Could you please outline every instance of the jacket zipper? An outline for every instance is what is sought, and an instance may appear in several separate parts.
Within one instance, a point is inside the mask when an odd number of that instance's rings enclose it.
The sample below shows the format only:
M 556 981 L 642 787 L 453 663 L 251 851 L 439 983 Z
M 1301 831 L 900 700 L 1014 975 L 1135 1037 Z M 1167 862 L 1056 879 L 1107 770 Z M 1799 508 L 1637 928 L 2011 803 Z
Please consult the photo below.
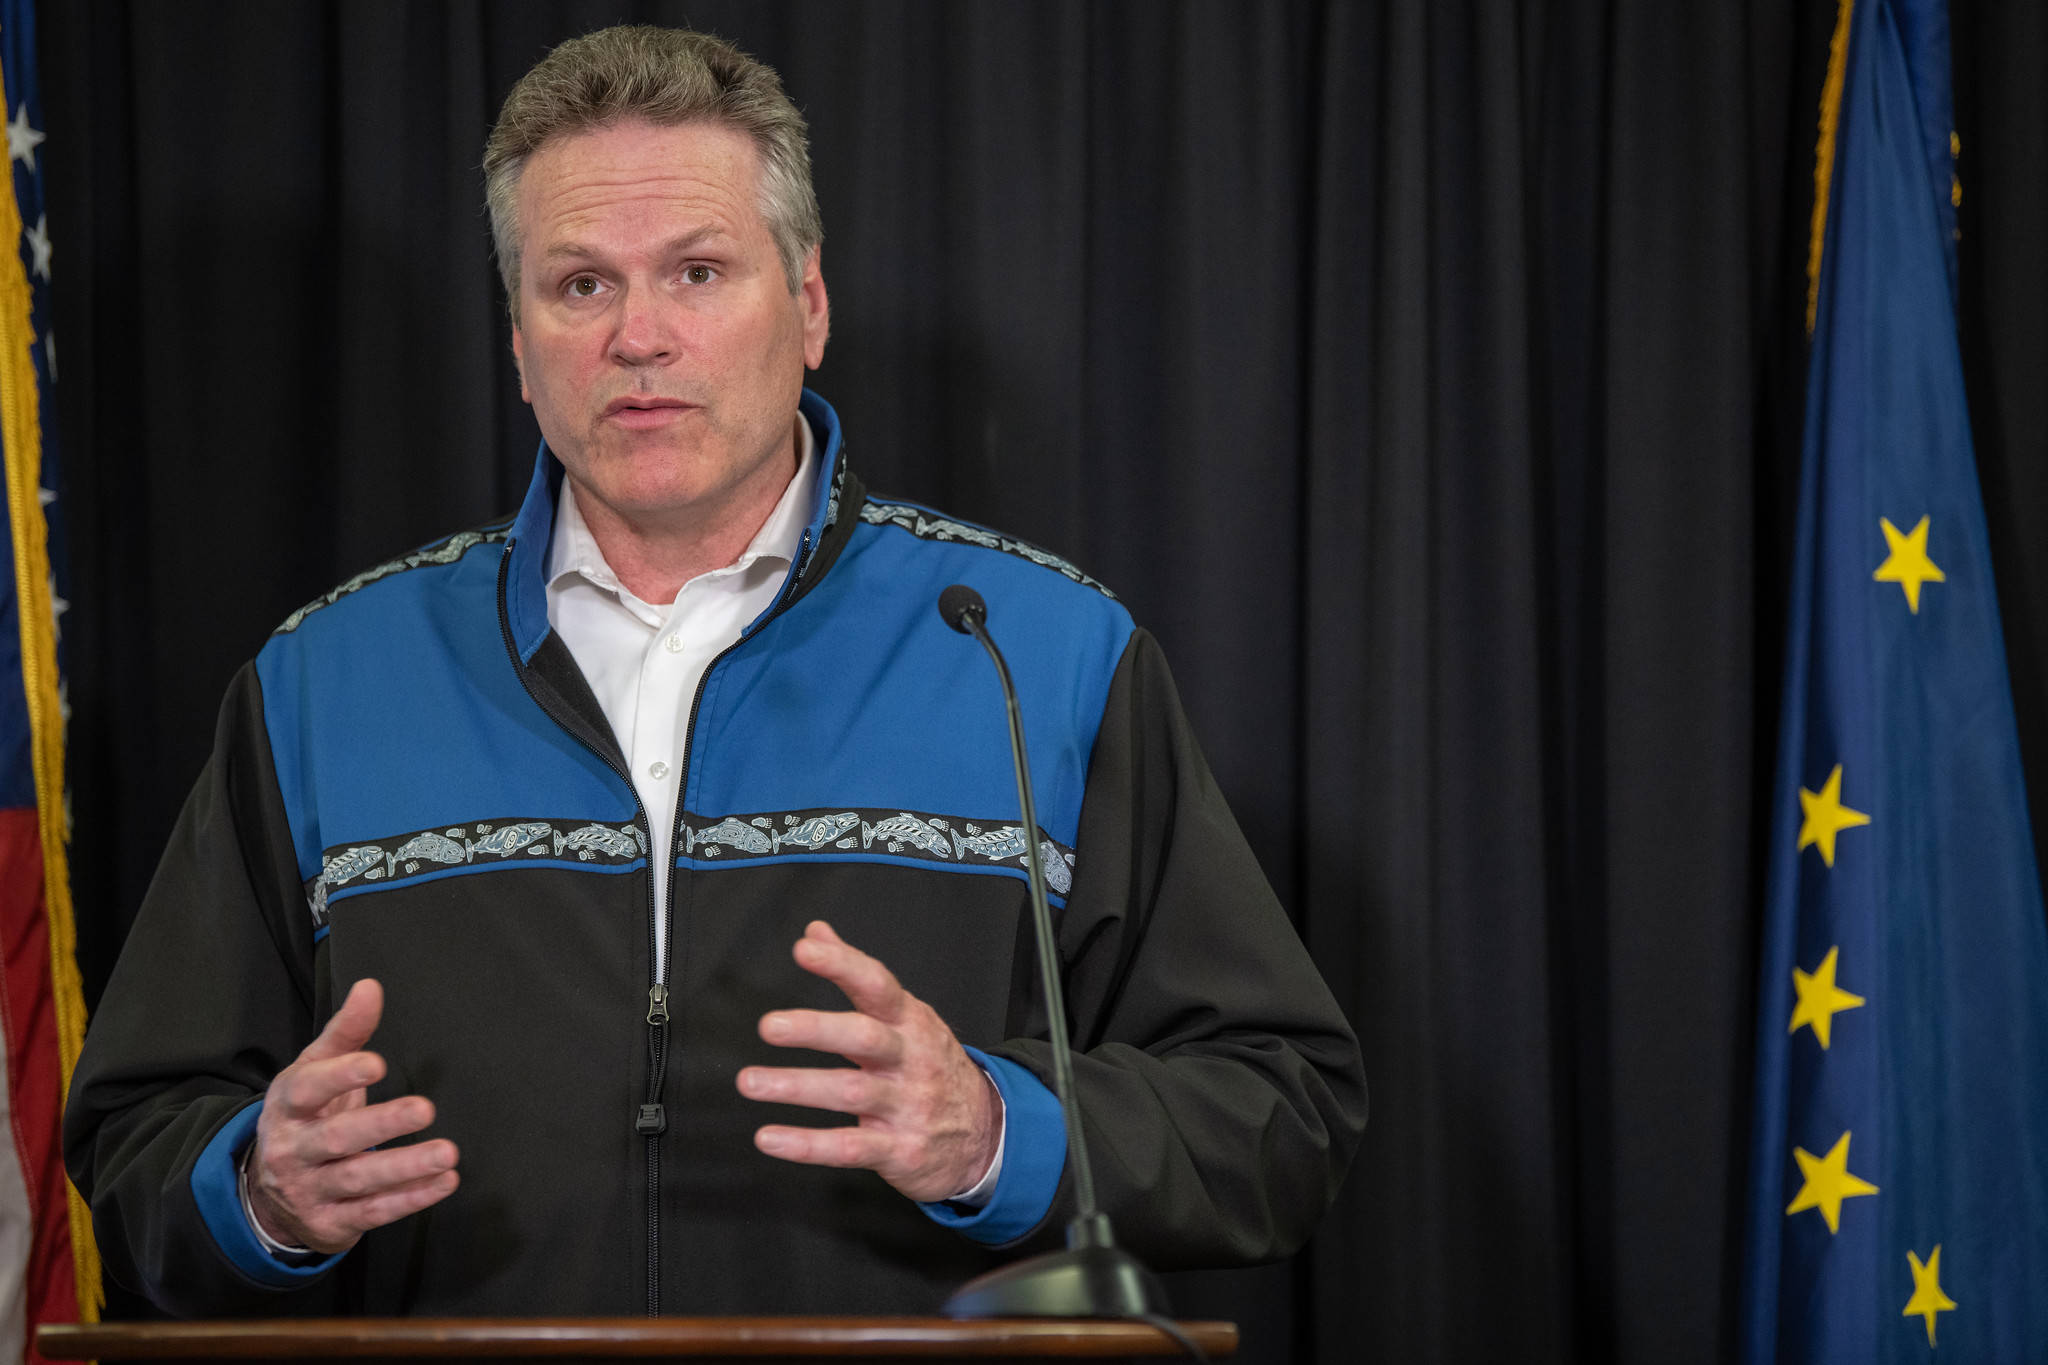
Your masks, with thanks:
M 660 1096 L 665 1075 L 669 992 L 665 983 L 668 952 L 674 933 L 657 936 L 653 867 L 647 882 L 648 910 L 646 918 L 653 981 L 647 994 L 650 1068 L 646 1096 L 635 1117 L 635 1131 L 645 1137 L 647 1245 L 647 1317 L 660 1316 L 660 1218 L 659 1213 L 660 1139 L 667 1126 Z M 712 659 L 700 677 L 691 704 L 678 776 L 678 792 L 667 872 L 668 896 L 660 918 L 664 928 L 672 929 L 676 890 L 674 844 L 680 839 L 696 718 L 710 672 L 730 653 L 789 607 L 811 556 L 814 532 L 806 528 L 788 585 L 766 617 Z M 498 605 L 502 638 L 522 688 L 540 711 L 605 763 L 632 792 L 640 828 L 651 831 L 651 823 L 629 772 L 609 756 L 581 739 L 560 714 L 533 691 L 511 633 L 505 598 L 514 541 L 508 539 L 498 572 Z
M 649 989 L 647 1019 L 650 1036 L 650 1072 L 647 1094 L 635 1117 L 635 1131 L 646 1136 L 646 1159 L 648 1176 L 647 1213 L 649 1244 L 648 1317 L 659 1315 L 658 1237 L 659 1233 L 658 1185 L 660 1133 L 665 1130 L 665 1118 L 659 1100 L 665 1056 L 666 988 L 658 984 Z M 508 541 L 498 572 L 498 605 L 502 638 L 515 673 L 530 700 L 557 725 L 601 760 L 625 785 L 634 800 L 638 825 L 651 834 L 651 823 L 628 771 L 610 756 L 581 738 L 562 715 L 532 689 L 511 632 L 505 603 L 513 541 Z M 646 924 L 651 962 L 656 952 L 655 925 L 654 871 L 648 868 Z

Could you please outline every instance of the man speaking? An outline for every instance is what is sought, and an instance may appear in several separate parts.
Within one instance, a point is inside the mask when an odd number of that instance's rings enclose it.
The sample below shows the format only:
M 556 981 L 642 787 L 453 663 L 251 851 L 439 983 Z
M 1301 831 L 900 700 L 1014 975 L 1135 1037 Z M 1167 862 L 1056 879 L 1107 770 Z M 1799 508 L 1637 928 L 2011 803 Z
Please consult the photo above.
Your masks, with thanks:
M 66 1150 L 113 1275 L 176 1313 L 929 1312 L 960 1281 L 1057 1232 L 1067 1212 L 1063 1130 L 1032 971 L 1027 867 L 1047 873 L 1098 1190 L 1126 1245 L 1158 1269 L 1280 1257 L 1305 1238 L 1337 1187 L 1365 1117 L 1357 1043 L 1264 881 L 1191 738 L 1158 649 L 1101 584 L 1046 552 L 861 487 L 833 410 L 801 385 L 826 348 L 829 312 L 802 119 L 771 70 L 703 34 L 621 27 L 562 44 L 513 88 L 484 154 L 488 202 L 523 387 L 546 440 L 518 515 L 374 567 L 291 615 L 229 688 L 210 761 L 186 806 L 85 1043 L 66 1119 Z M 983 653 L 947 629 L 932 604 L 955 581 L 978 588 L 1010 657 L 1028 724 L 1040 828 L 1020 829 L 1000 696 Z

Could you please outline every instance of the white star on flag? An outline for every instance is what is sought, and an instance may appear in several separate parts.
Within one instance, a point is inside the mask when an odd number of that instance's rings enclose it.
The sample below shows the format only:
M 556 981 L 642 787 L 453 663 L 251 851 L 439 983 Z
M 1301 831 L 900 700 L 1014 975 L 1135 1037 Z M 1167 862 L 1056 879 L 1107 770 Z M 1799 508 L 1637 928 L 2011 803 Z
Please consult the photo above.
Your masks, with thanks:
M 62 635 L 61 617 L 69 610 L 70 602 L 58 595 L 53 574 L 49 578 L 49 591 L 53 632 L 55 640 L 61 643 Z
M 28 123 L 28 113 L 25 103 L 18 107 L 15 115 L 5 127 L 10 159 L 23 161 L 33 173 L 35 167 L 34 156 L 35 148 L 45 140 L 45 134 L 30 127 Z
M 32 251 L 32 271 L 47 282 L 51 279 L 51 261 L 53 249 L 47 230 L 47 214 L 42 214 L 33 228 L 24 229 L 24 237 Z

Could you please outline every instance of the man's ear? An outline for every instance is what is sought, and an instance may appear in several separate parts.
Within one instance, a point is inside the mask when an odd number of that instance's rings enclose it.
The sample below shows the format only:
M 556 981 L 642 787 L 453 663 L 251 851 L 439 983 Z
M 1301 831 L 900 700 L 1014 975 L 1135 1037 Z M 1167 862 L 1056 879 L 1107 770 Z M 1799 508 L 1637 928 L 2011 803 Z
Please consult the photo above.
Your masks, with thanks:
M 816 370 L 822 362 L 829 331 L 829 300 L 822 276 L 821 263 L 822 246 L 814 246 L 808 254 L 798 292 L 798 303 L 803 316 L 804 358 L 807 369 Z

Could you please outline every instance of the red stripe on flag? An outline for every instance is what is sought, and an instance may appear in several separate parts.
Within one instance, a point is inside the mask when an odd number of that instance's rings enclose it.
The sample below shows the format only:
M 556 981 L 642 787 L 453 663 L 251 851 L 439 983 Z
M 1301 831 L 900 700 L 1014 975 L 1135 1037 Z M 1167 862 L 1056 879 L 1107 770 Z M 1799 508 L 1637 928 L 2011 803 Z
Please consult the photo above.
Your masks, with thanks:
M 0 1024 L 4 1024 L 13 1140 L 30 1205 L 34 1235 L 27 1279 L 28 1362 L 42 1360 L 34 1348 L 34 1328 L 42 1322 L 79 1322 L 65 1179 L 59 1146 L 61 1106 L 58 1035 L 52 989 L 40 830 L 35 809 L 0 809 L 0 966 Z

